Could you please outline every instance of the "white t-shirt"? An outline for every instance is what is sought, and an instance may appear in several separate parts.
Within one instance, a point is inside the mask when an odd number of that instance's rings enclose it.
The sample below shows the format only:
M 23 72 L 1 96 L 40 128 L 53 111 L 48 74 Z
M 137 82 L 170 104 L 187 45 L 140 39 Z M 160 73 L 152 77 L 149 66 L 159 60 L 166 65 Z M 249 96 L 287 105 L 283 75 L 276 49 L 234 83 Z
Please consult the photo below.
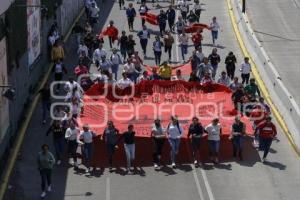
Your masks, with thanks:
M 180 1 L 178 2 L 179 8 L 182 12 L 188 12 L 188 4 L 184 1 Z
M 82 131 L 80 135 L 80 139 L 83 139 L 83 142 L 86 143 L 92 143 L 93 141 L 93 137 L 97 136 L 96 135 L 96 134 L 90 131 Z
M 179 40 L 180 44 L 187 45 L 188 45 L 188 40 L 189 38 L 187 34 L 183 35 L 182 33 L 179 37 Z
M 251 66 L 250 63 L 244 63 L 241 65 L 241 69 L 240 70 L 242 74 L 250 74 L 251 70 Z
M 107 54 L 106 50 L 104 49 L 100 49 L 98 48 L 94 51 L 93 56 L 93 60 L 94 64 L 98 59 L 99 63 L 101 61 L 101 57 L 104 56 L 108 55 Z
M 218 31 L 220 28 L 219 24 L 216 22 L 211 22 L 210 26 L 212 31 Z
M 74 129 L 69 128 L 67 129 L 65 134 L 65 138 L 69 140 L 78 140 L 79 138 L 78 139 L 80 132 L 79 128 L 75 127 Z
M 181 137 L 183 134 L 183 127 L 182 129 L 181 125 L 173 125 L 173 123 L 170 123 L 167 129 L 167 132 L 170 138 L 175 139 L 181 138 Z
M 128 78 L 124 79 L 124 78 L 121 79 L 117 81 L 117 86 L 122 89 L 123 89 L 130 86 L 130 85 L 134 83 Z
M 116 53 L 115 54 L 113 53 L 110 58 L 112 63 L 115 65 L 118 65 L 122 63 L 122 61 L 120 55 Z
M 135 68 L 134 64 L 132 63 L 126 63 L 124 66 L 123 70 L 127 73 L 132 73 L 136 71 Z
M 208 125 L 208 127 L 207 125 L 205 129 L 208 133 L 208 140 L 210 140 L 219 141 L 220 139 L 221 130 L 221 126 L 220 124 L 214 125 L 212 123 Z
M 79 56 L 80 55 L 81 55 L 83 51 L 87 57 L 89 54 L 88 53 L 88 49 L 86 45 L 82 45 L 80 44 L 77 52 Z

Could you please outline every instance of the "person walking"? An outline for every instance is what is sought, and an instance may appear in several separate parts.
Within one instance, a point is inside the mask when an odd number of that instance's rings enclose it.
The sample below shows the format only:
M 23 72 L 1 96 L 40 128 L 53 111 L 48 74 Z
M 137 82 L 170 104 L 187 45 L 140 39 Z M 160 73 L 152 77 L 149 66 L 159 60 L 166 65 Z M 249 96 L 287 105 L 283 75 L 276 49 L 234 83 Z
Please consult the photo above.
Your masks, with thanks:
M 257 84 L 256 83 L 254 78 L 251 78 L 250 80 L 250 84 L 246 85 L 245 90 L 246 94 L 250 95 L 250 96 L 254 97 L 258 96 L 259 97 L 261 96 L 259 88 Z
M 135 47 L 136 43 L 134 39 L 132 34 L 131 33 L 128 37 L 127 44 L 127 50 L 128 58 L 129 58 L 133 55 L 135 51 Z
M 123 0 L 119 0 L 119 5 L 120 11 L 123 7 L 125 10 L 125 1 Z
M 271 121 L 272 119 L 269 115 L 267 118 L 266 116 L 266 121 L 258 126 L 257 129 L 257 130 L 259 134 L 259 150 L 263 151 L 263 159 L 262 157 L 263 162 L 266 162 L 268 160 L 266 159 L 270 149 L 273 139 L 276 137 L 277 133 L 276 127 L 274 123 Z
M 107 123 L 107 127 L 105 128 L 101 138 L 101 140 L 105 139 L 104 140 L 106 144 L 106 148 L 108 156 L 109 167 L 109 171 L 112 172 L 113 162 L 113 155 L 115 151 L 116 148 L 118 148 L 117 144 L 119 132 L 119 130 L 115 128 L 115 127 L 112 121 L 108 121 Z
M 185 1 L 187 0 L 182 0 L 178 2 L 178 6 L 177 6 L 179 9 L 181 13 L 181 15 L 183 19 L 185 22 L 186 24 L 187 20 L 187 14 L 189 11 L 189 6 L 187 2 Z
M 200 17 L 202 9 L 202 7 L 199 1 L 200 0 L 195 0 L 194 7 L 193 8 L 194 12 L 197 16 L 198 17 L 197 22 L 201 21 L 200 20 Z
M 204 77 L 204 75 L 210 73 L 208 74 L 212 74 L 213 69 L 210 63 L 209 64 L 209 59 L 206 57 L 203 58 L 203 63 L 200 64 L 198 70 L 197 74 L 198 74 L 199 79 L 202 80 Z
M 180 33 L 179 40 L 179 42 L 181 50 L 182 58 L 182 63 L 185 63 L 185 54 L 188 54 L 188 44 L 189 38 L 187 34 L 183 31 L 181 35 Z
M 146 25 L 145 24 L 145 18 L 144 17 L 148 11 L 149 10 L 148 7 L 147 7 L 145 2 L 143 2 L 140 6 L 139 11 L 140 17 L 141 15 L 142 22 L 142 26 Z
M 160 65 L 161 60 L 162 50 L 163 42 L 161 41 L 159 36 L 155 36 L 155 41 L 153 43 L 153 49 L 155 58 L 155 62 L 157 66 Z
M 214 48 L 213 47 L 212 52 L 209 56 L 208 58 L 210 62 L 213 69 L 212 73 L 212 77 L 214 81 L 215 79 L 215 77 L 217 73 L 218 67 L 219 64 L 221 60 L 220 56 L 217 52 L 217 48 Z
M 251 69 L 251 64 L 249 62 L 249 58 L 247 57 L 244 58 L 244 64 L 243 62 L 240 69 L 242 81 L 243 86 L 245 84 L 247 85 L 249 82 Z
M 127 50 L 128 36 L 127 36 L 125 31 L 122 31 L 121 36 L 118 41 L 118 45 L 120 46 L 120 52 L 123 58 L 123 61 L 127 60 L 126 59 Z
M 176 16 L 176 12 L 174 8 L 173 9 L 173 4 L 172 6 L 171 4 L 166 12 L 167 17 L 168 21 L 169 29 L 171 32 L 174 32 L 174 25 Z
M 198 30 L 197 31 L 197 32 L 192 35 L 192 39 L 195 49 L 195 50 L 199 48 L 202 48 L 202 39 L 203 41 L 202 30 L 200 29 Z
M 229 52 L 229 53 L 225 59 L 226 68 L 227 74 L 230 78 L 232 81 L 235 75 L 235 69 L 236 69 L 235 65 L 237 61 L 235 55 L 234 56 L 233 52 Z
M 163 36 L 165 32 L 167 20 L 167 16 L 164 11 L 165 10 L 160 10 L 160 14 L 157 16 L 157 20 L 159 27 L 161 37 L 163 37 Z
M 193 10 L 190 10 L 189 14 L 187 16 L 188 21 L 190 25 L 194 23 L 199 21 L 198 17 L 194 12 Z
M 46 133 L 47 137 L 51 131 L 52 132 L 53 138 L 53 143 L 55 150 L 57 163 L 55 164 L 60 165 L 63 157 L 65 145 L 65 133 L 62 124 L 59 120 L 54 120 L 53 122 L 47 131 Z
M 79 141 L 80 132 L 79 128 L 75 126 L 74 122 L 70 122 L 70 127 L 66 130 L 65 135 L 65 139 L 67 140 L 68 146 L 68 154 L 73 158 L 73 162 L 70 163 L 73 164 L 75 170 L 76 169 L 78 168 L 77 157 L 77 152 L 78 144 L 82 142 Z
M 172 53 L 172 47 L 174 43 L 174 37 L 172 35 L 170 31 L 166 31 L 164 37 L 163 36 L 164 43 L 165 53 L 168 53 L 169 62 L 171 61 Z
M 191 138 L 191 142 L 193 154 L 194 165 L 197 166 L 200 160 L 200 156 L 199 151 L 201 142 L 201 138 L 202 138 L 204 132 L 204 128 L 197 117 L 193 117 L 192 122 L 193 123 L 189 126 L 188 137 L 189 138 Z
M 221 84 L 225 86 L 229 87 L 230 83 L 230 79 L 227 75 L 225 71 L 223 71 L 222 70 L 221 75 L 217 81 L 217 83 Z
M 210 160 L 211 160 L 216 164 L 220 163 L 219 162 L 219 157 L 218 159 L 219 153 L 220 141 L 220 137 L 222 134 L 222 129 L 218 118 L 214 118 L 211 123 L 205 127 L 205 129 L 208 135 L 208 140 L 209 152 Z
M 63 75 L 64 73 L 67 74 L 67 70 L 63 62 L 62 63 L 62 59 L 58 59 L 55 63 L 53 69 L 52 67 L 52 72 L 54 72 L 54 81 L 56 81 L 56 88 L 55 93 L 58 94 L 59 92 L 61 83 L 60 83 L 63 79 Z
M 63 48 L 59 41 L 60 40 L 56 40 L 52 48 L 51 53 L 51 58 L 52 62 L 56 62 L 64 59 L 65 55 L 64 49 Z
M 93 132 L 89 130 L 89 126 L 88 124 L 84 124 L 83 126 L 83 130 L 80 135 L 80 140 L 84 141 L 80 144 L 83 145 L 84 158 L 86 165 L 86 173 L 92 172 L 91 171 L 91 161 L 93 157 L 93 138 L 95 138 L 97 136 L 96 133 Z
M 134 130 L 134 126 L 131 124 L 129 124 L 128 127 L 128 131 L 124 132 L 121 136 L 119 140 L 124 140 L 124 148 L 126 155 L 127 161 L 127 165 L 126 172 L 133 171 L 131 168 L 132 164 L 135 168 L 134 164 L 135 156 L 135 134 L 136 134 Z
M 210 26 L 212 37 L 213 46 L 215 46 L 216 41 L 218 38 L 218 32 L 220 29 L 220 27 L 217 21 L 217 18 L 214 16 L 212 19 L 212 23 L 211 21 Z
M 178 18 L 178 20 L 175 25 L 176 25 L 177 33 L 179 35 L 181 35 L 183 32 L 186 25 L 186 24 L 180 15 Z
M 44 86 L 39 92 L 41 94 L 42 108 L 42 123 L 45 124 L 46 124 L 46 118 L 47 112 L 51 111 L 50 110 L 51 104 L 51 94 L 50 89 L 48 84 L 46 83 Z
M 46 191 L 48 192 L 51 192 L 52 190 L 52 179 L 51 181 L 52 174 L 52 170 L 55 163 L 55 159 L 53 155 L 49 150 L 49 146 L 47 144 L 43 144 L 41 147 L 42 151 L 38 153 L 37 161 L 38 163 L 38 168 L 40 173 L 41 179 L 41 190 L 42 188 L 41 198 L 44 198 L 46 195 Z M 46 190 L 46 185 L 48 186 Z
M 119 65 L 123 63 L 123 62 L 120 55 L 118 53 L 116 48 L 113 48 L 112 51 L 112 55 L 110 57 L 110 61 L 112 64 L 111 68 L 112 74 L 114 74 L 115 81 L 116 80 L 118 80 L 118 77 Z
M 134 18 L 136 17 L 136 12 L 135 8 L 134 8 L 132 3 L 128 3 L 130 4 L 127 6 L 129 6 L 126 11 L 126 13 L 128 21 L 129 30 L 132 31 L 134 30 L 133 26 L 134 22 Z
M 167 135 L 171 148 L 170 156 L 171 160 L 171 164 L 173 168 L 176 168 L 176 156 L 178 153 L 179 152 L 180 140 L 183 135 L 183 129 L 179 123 L 178 120 L 177 116 L 172 116 L 171 119 L 171 123 L 169 123 L 169 124 L 166 131 Z
M 243 138 L 245 135 L 245 128 L 246 128 L 245 124 L 241 121 L 240 116 L 236 116 L 235 119 L 234 123 L 232 124 L 231 131 L 231 135 L 230 133 L 229 139 L 231 140 L 233 149 L 233 157 L 236 158 L 238 152 L 238 155 L 241 162 L 243 159 Z
M 154 145 L 154 149 L 153 158 L 154 166 L 155 170 L 158 170 L 161 163 L 162 150 L 165 142 L 165 132 L 163 127 L 162 127 L 160 119 L 156 119 L 153 124 L 151 132 L 151 136 L 153 139 Z
M 143 24 L 143 28 L 142 30 L 137 33 L 139 34 L 137 34 L 140 39 L 140 44 L 142 48 L 143 52 L 144 58 L 146 58 L 146 54 L 147 48 L 148 40 L 150 37 L 150 33 L 146 26 L 144 25 Z

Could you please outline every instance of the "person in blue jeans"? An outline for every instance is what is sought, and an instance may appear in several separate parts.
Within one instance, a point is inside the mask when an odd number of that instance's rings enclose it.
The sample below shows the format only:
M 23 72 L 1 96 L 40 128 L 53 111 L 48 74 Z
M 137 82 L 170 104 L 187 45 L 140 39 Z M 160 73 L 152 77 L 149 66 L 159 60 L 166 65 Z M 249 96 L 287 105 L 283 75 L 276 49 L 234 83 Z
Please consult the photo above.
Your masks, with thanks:
M 161 60 L 162 50 L 163 42 L 161 41 L 159 36 L 155 36 L 155 41 L 153 43 L 153 48 L 155 59 L 155 61 L 156 65 L 160 65 Z
M 189 53 L 188 52 L 188 44 L 189 38 L 187 34 L 183 31 L 181 35 L 180 33 L 179 40 L 180 45 L 181 49 L 182 57 L 183 62 L 185 62 L 185 54 Z
M 91 166 L 91 162 L 93 155 L 93 138 L 97 136 L 96 133 L 93 132 L 89 130 L 89 126 L 90 125 L 87 124 L 83 125 L 83 130 L 80 135 L 80 140 L 84 141 L 80 143 L 83 147 L 84 157 L 86 165 L 86 173 L 90 172 L 91 171 L 90 166 Z
M 205 131 L 208 135 L 208 140 L 209 152 L 210 160 L 217 164 L 219 163 L 219 157 L 218 159 L 219 153 L 220 141 L 220 137 L 222 134 L 222 129 L 218 118 L 214 118 L 211 123 L 205 127 Z
M 169 140 L 170 145 L 171 149 L 170 155 L 171 159 L 171 164 L 173 168 L 176 168 L 176 156 L 178 153 L 179 152 L 180 140 L 183 135 L 183 129 L 179 123 L 178 118 L 177 116 L 172 116 L 171 119 L 171 121 L 168 126 L 166 131 L 168 140 Z
M 230 137 L 228 138 L 232 141 L 233 151 L 233 157 L 236 158 L 238 153 L 239 158 L 242 162 L 243 158 L 242 154 L 243 146 L 243 138 L 245 134 L 245 128 L 246 128 L 244 123 L 240 120 L 240 116 L 236 116 L 235 119 L 234 123 L 232 124 L 231 133 Z

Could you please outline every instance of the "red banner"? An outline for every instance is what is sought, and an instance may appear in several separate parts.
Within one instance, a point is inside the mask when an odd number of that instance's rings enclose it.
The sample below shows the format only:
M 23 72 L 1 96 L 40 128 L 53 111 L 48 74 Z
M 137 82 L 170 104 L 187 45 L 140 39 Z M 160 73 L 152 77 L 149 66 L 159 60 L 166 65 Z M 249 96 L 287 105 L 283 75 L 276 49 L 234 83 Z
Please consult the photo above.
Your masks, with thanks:
M 146 20 L 145 21 L 153 25 L 158 25 L 157 19 L 157 15 L 156 15 L 148 12 L 143 16 L 140 17 Z
M 191 122 L 192 117 L 196 116 L 200 119 L 201 123 L 205 126 L 210 123 L 213 118 L 218 117 L 222 126 L 224 135 L 229 135 L 231 130 L 231 126 L 234 120 L 234 107 L 231 98 L 231 90 L 225 86 L 217 84 L 203 85 L 196 83 L 191 83 L 183 81 L 145 81 L 130 88 L 120 89 L 111 85 L 95 84 L 87 91 L 84 100 L 84 110 L 83 114 L 79 119 L 79 124 L 89 123 L 91 129 L 101 135 L 108 120 L 112 120 L 117 128 L 121 131 L 125 131 L 130 123 L 134 124 L 137 136 L 144 137 L 149 137 L 154 119 L 160 118 L 164 127 L 167 126 L 170 120 L 170 116 L 176 114 L 180 122 L 184 129 L 184 136 L 186 137 L 189 125 Z M 244 117 L 241 119 L 246 123 L 248 135 L 253 133 L 248 118 Z
M 117 28 L 113 26 L 110 26 L 108 27 L 103 31 L 99 33 L 98 38 L 98 39 L 102 40 L 100 39 L 103 39 L 104 36 L 107 36 L 112 37 L 113 42 L 114 41 L 118 39 L 118 34 L 119 32 Z
M 212 29 L 208 26 L 210 25 L 199 23 L 195 23 L 189 26 L 185 27 L 185 29 L 184 29 L 186 33 L 194 33 L 198 31 L 199 30 L 208 29 L 208 30 Z

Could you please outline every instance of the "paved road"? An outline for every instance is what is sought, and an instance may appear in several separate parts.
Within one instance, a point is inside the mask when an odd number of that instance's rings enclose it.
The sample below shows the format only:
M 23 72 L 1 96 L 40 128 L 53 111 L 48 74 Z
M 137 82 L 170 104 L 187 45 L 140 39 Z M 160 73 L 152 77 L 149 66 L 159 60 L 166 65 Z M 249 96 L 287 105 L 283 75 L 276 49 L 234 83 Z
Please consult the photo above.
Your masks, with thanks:
M 252 0 L 247 2 L 247 10 L 253 28 L 256 32 L 256 34 L 282 78 L 282 80 L 295 99 L 298 105 L 300 105 L 300 93 L 299 89 L 300 85 L 299 79 L 300 71 L 299 65 L 300 59 L 300 23 L 297 22 L 300 17 L 300 0 L 266 0 L 262 1 L 258 0 Z
M 190 200 L 255 200 L 259 199 L 274 200 L 295 200 L 300 196 L 300 160 L 296 156 L 283 133 L 279 128 L 278 142 L 274 142 L 269 157 L 270 162 L 262 164 L 258 153 L 246 141 L 245 161 L 238 163 L 232 160 L 226 160 L 216 167 L 207 162 L 202 168 L 194 169 L 193 165 L 185 164 L 174 170 L 168 167 L 158 173 L 150 166 L 140 168 L 138 173 L 134 175 L 123 175 L 122 170 L 110 174 L 107 169 L 97 170 L 90 176 L 75 171 L 66 164 L 55 168 L 53 174 L 53 192 L 46 199 L 59 200 L 63 199 L 78 200 L 86 199 L 105 200 L 181 200 L 185 199 Z M 40 180 L 36 164 L 36 154 L 39 150 L 40 145 L 45 142 L 51 143 L 51 138 L 45 136 L 46 126 L 41 125 L 41 109 L 40 104 L 36 110 L 26 135 L 21 154 L 12 181 L 13 185 L 8 199 L 27 200 L 39 199 L 40 191 Z M 204 6 L 206 10 L 201 17 L 203 22 L 209 22 L 212 16 L 218 17 L 223 30 L 219 43 L 224 48 L 218 48 L 223 60 L 226 54 L 230 51 L 236 52 L 238 62 L 242 62 L 242 57 L 233 33 L 226 8 L 226 2 L 218 0 L 203 0 Z M 127 29 L 125 25 L 124 10 L 120 11 L 116 3 L 107 3 L 102 6 L 103 16 L 98 28 L 107 24 L 109 20 L 114 20 L 117 26 Z M 69 50 L 66 62 L 71 69 L 75 64 L 75 49 L 74 41 L 70 40 L 66 45 Z M 204 36 L 204 44 L 211 44 L 210 35 L 206 32 Z M 206 55 L 211 52 L 212 46 L 206 45 L 204 51 Z M 177 50 L 173 50 L 173 59 L 177 60 Z M 135 25 L 136 30 L 141 26 L 138 20 Z M 154 60 L 147 60 L 147 64 L 153 64 Z M 108 49 L 107 43 L 104 48 Z M 150 46 L 148 52 L 151 53 Z M 163 6 L 168 4 L 162 3 Z

